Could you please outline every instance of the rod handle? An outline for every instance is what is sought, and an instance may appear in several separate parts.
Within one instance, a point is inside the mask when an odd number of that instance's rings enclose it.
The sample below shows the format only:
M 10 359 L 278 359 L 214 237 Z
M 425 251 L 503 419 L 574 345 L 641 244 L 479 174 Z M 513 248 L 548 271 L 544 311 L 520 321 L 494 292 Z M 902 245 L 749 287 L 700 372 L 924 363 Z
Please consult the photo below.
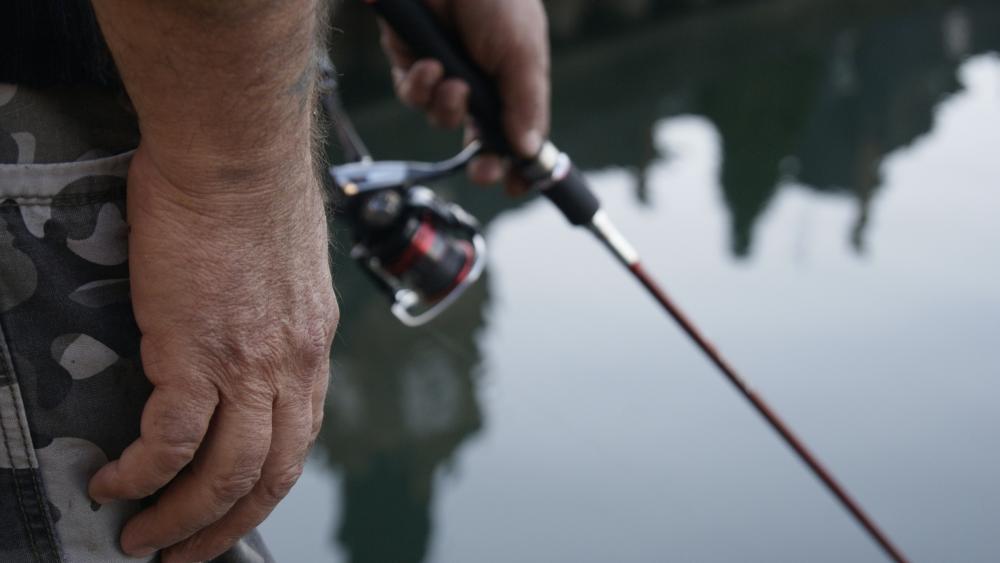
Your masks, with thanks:
M 464 80 L 470 87 L 469 110 L 476 122 L 485 150 L 513 158 L 518 169 L 531 186 L 539 188 L 560 210 L 572 225 L 589 225 L 600 207 L 600 203 L 589 188 L 583 176 L 566 155 L 562 153 L 550 142 L 546 142 L 538 154 L 531 158 L 513 154 L 503 126 L 503 105 L 495 83 L 468 55 L 459 38 L 445 30 L 421 0 L 365 0 L 402 39 L 418 57 L 431 57 L 441 62 L 447 76 Z
M 468 56 L 459 39 L 442 26 L 421 0 L 365 0 L 418 57 L 428 57 L 436 59 L 444 66 L 445 76 L 462 79 L 470 86 L 469 111 L 475 119 L 485 148 L 490 151 L 506 155 L 512 153 L 503 131 L 501 99 L 494 83 Z

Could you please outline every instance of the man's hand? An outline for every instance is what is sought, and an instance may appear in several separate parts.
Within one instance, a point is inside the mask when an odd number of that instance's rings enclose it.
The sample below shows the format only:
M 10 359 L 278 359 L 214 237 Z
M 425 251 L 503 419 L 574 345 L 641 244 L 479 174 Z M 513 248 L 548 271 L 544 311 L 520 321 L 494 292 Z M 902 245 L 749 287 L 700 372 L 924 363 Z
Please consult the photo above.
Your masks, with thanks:
M 139 117 L 142 141 L 130 168 L 127 193 L 133 306 L 142 337 L 142 365 L 155 388 L 142 413 L 141 437 L 91 479 L 90 494 L 97 502 L 143 498 L 160 491 L 155 504 L 130 519 L 120 536 L 123 551 L 138 556 L 160 551 L 165 563 L 200 561 L 215 558 L 261 522 L 295 483 L 321 423 L 329 368 L 329 349 L 339 315 L 329 272 L 327 226 L 312 150 L 318 16 L 316 0 L 95 0 L 96 13 Z
M 192 194 L 189 186 L 175 185 L 158 170 L 143 146 L 133 160 L 129 175 L 130 271 L 135 314 L 142 333 L 142 363 L 154 390 L 144 409 L 140 438 L 92 479 L 91 496 L 98 501 L 145 498 L 169 484 L 153 506 L 130 520 L 121 534 L 122 549 L 137 556 L 167 547 L 162 561 L 203 561 L 220 554 L 264 519 L 298 479 L 308 451 L 320 429 L 329 370 L 329 350 L 338 315 L 327 260 L 327 228 L 319 188 L 311 173 L 283 179 L 288 192 L 276 199 L 249 193 L 220 198 L 215 194 Z
M 445 25 L 455 29 L 471 57 L 488 75 L 496 80 L 503 105 L 506 133 L 515 151 L 525 157 L 535 156 L 549 130 L 549 55 L 546 14 L 540 0 L 424 0 Z M 397 94 L 406 104 L 426 111 L 435 125 L 454 129 L 466 121 L 469 87 L 462 80 L 444 78 L 443 66 L 434 59 L 416 59 L 401 39 L 383 24 L 383 46 L 390 57 Z M 504 164 L 498 157 L 488 156 L 477 159 L 469 168 L 473 181 L 486 184 L 498 182 L 505 175 Z M 508 191 L 519 192 L 524 188 L 515 176 L 509 174 L 507 181 Z M 469 137 L 475 133 L 467 129 Z

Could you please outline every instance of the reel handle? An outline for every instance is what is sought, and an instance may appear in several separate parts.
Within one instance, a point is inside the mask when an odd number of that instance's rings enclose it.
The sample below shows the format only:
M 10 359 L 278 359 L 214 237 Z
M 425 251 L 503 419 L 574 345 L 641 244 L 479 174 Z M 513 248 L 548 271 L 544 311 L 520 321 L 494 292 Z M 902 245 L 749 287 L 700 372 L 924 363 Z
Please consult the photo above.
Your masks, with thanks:
M 503 105 L 495 84 L 469 57 L 459 39 L 443 28 L 421 0 L 365 0 L 418 56 L 434 58 L 441 62 L 447 76 L 464 80 L 470 87 L 469 110 L 479 128 L 485 150 L 514 158 L 521 173 L 533 188 L 539 188 L 563 213 L 572 225 L 589 225 L 600 208 L 600 204 L 587 185 L 583 177 L 565 154 L 560 152 L 551 142 L 546 142 L 538 154 L 531 158 L 524 158 L 514 154 L 504 132 L 503 119 Z

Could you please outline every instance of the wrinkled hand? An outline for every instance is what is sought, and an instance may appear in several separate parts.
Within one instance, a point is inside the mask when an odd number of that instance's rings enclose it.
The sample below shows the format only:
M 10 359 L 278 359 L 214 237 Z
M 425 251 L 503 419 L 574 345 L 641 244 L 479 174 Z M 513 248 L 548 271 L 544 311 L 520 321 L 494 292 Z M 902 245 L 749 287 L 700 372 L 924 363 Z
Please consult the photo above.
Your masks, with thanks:
M 540 0 L 424 0 L 445 24 L 456 29 L 471 58 L 497 83 L 503 107 L 506 133 L 515 151 L 525 157 L 535 156 L 549 130 L 549 55 L 546 14 Z M 427 112 L 432 124 L 454 129 L 467 121 L 468 85 L 462 80 L 445 78 L 442 65 L 434 59 L 416 59 L 401 39 L 383 24 L 383 46 L 390 57 L 397 94 L 404 103 Z M 470 178 L 479 183 L 488 184 L 498 182 L 505 175 L 505 162 L 494 156 L 484 156 L 473 162 L 469 168 Z M 518 194 L 525 188 L 515 175 L 507 175 L 507 190 Z M 474 136 L 474 129 L 467 127 L 467 138 Z
M 329 351 L 338 315 L 328 264 L 327 229 L 319 187 L 308 165 L 284 172 L 279 180 L 259 183 L 240 177 L 234 186 L 205 185 L 165 175 L 144 147 L 139 148 L 129 173 L 130 269 L 134 310 L 142 335 L 142 365 L 155 388 L 142 413 L 141 437 L 92 478 L 89 494 L 98 502 L 144 498 L 165 487 L 156 504 L 133 517 L 122 531 L 121 543 L 127 554 L 142 555 L 162 549 L 163 562 L 200 561 L 216 557 L 262 521 L 289 490 L 301 473 L 306 455 L 320 428 L 328 379 Z

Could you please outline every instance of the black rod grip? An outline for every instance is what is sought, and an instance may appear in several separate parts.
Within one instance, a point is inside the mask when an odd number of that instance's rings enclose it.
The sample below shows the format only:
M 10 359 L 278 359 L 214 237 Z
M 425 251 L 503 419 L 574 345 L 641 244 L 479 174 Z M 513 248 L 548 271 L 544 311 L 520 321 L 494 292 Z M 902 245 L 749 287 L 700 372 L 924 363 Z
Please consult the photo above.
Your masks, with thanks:
M 574 165 L 564 178 L 543 189 L 542 193 L 559 209 L 570 223 L 575 226 L 584 226 L 589 225 L 600 208 L 600 202 L 588 187 L 585 179 L 579 170 Z
M 421 0 L 365 0 L 417 56 L 433 58 L 442 62 L 446 76 L 463 79 L 470 86 L 469 110 L 476 122 L 482 143 L 487 150 L 513 157 L 523 171 L 537 166 L 537 159 L 526 159 L 521 155 L 514 155 L 506 136 L 503 124 L 503 105 L 495 84 L 468 55 L 459 38 L 442 27 L 435 17 Z M 572 225 L 588 225 L 600 208 L 600 203 L 589 188 L 582 174 L 570 164 L 571 168 L 558 180 L 542 179 L 550 184 L 541 190 L 562 212 Z
M 443 65 L 446 76 L 463 79 L 470 86 L 469 111 L 475 120 L 485 147 L 491 151 L 506 155 L 511 154 L 510 146 L 506 139 L 502 122 L 503 108 L 499 94 L 491 79 L 473 62 L 469 59 L 459 39 L 442 27 L 421 0 L 365 0 L 410 48 L 417 57 L 437 59 Z

